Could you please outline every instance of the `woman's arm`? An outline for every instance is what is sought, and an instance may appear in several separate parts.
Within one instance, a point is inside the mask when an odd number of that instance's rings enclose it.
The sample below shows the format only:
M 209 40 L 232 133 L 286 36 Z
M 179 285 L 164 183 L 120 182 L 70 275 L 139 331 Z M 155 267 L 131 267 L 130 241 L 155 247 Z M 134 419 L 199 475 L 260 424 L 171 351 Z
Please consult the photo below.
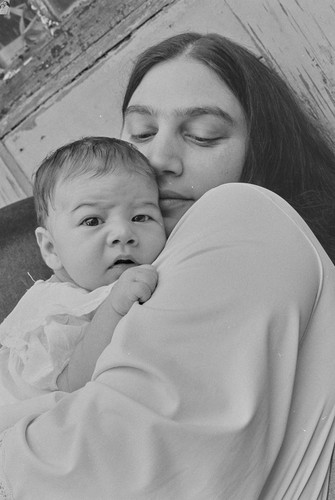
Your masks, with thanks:
M 212 190 L 191 208 L 175 229 L 156 263 L 160 279 L 154 295 L 143 307 L 135 304 L 116 329 L 112 344 L 105 349 L 98 362 L 92 382 L 58 402 L 54 409 L 36 418 L 22 420 L 4 436 L 2 447 L 3 481 L 16 499 L 44 499 L 46 490 L 49 500 L 118 499 L 151 500 L 177 498 L 194 500 L 220 498 L 232 500 L 294 498 L 289 489 L 306 492 L 315 469 L 318 473 L 313 485 L 326 482 L 327 461 L 334 442 L 331 413 L 335 401 L 333 352 L 335 348 L 335 308 L 329 306 L 335 299 L 334 268 L 300 218 L 277 197 L 260 188 L 239 184 L 230 184 Z
M 3 406 L 0 409 L 0 434 L 4 431 L 13 426 L 20 420 L 28 415 L 31 419 L 33 415 L 37 416 L 53 408 L 58 401 L 63 397 L 67 395 L 66 393 L 58 391 L 54 391 L 27 399 Z M 1 499 L 1 492 L 0 497 Z

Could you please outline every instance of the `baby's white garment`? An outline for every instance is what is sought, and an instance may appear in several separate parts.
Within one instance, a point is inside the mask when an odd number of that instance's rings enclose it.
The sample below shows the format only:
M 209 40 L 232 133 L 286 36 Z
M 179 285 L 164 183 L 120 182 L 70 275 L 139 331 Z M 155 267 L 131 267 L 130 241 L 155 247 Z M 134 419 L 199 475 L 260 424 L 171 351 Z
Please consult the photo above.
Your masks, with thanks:
M 113 284 L 101 287 L 91 292 L 67 282 L 57 282 L 52 279 L 45 281 L 39 280 L 28 290 L 14 309 L 0 326 L 0 342 L 3 346 L 0 350 L 0 405 L 13 403 L 51 391 L 57 390 L 57 378 L 67 365 L 76 346 L 83 336 L 86 327 L 91 320 L 96 310 L 109 294 Z

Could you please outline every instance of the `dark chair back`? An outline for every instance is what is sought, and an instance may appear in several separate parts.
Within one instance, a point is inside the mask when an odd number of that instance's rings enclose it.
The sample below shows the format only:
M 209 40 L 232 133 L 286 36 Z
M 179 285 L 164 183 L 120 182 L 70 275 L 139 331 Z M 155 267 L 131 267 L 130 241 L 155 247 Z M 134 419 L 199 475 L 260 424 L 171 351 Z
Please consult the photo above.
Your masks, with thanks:
M 37 226 L 36 216 L 33 202 L 33 198 L 27 198 L 0 209 L 0 322 L 4 319 L 13 308 L 28 288 L 32 287 L 33 281 L 40 279 L 46 279 L 51 276 L 51 272 L 42 259 L 35 237 L 34 231 Z

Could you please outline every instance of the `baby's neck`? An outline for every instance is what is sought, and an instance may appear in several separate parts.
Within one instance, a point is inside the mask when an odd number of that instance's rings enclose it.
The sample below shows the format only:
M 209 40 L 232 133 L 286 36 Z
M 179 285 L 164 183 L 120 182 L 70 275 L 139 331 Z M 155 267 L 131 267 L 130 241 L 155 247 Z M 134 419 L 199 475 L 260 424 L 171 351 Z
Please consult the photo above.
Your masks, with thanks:
M 55 283 L 66 282 L 66 280 L 61 279 L 55 274 L 54 273 L 48 281 L 52 283 Z

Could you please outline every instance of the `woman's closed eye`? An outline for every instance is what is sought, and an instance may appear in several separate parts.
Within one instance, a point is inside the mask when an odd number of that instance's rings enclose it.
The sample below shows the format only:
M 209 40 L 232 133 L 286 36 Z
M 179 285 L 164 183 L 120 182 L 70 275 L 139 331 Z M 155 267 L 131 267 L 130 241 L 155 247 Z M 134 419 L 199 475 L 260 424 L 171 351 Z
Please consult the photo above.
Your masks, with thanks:
M 192 117 L 181 126 L 181 131 L 185 139 L 195 144 L 202 146 L 209 146 L 217 144 L 222 140 L 230 136 L 230 128 L 222 118 L 211 114 L 205 114 Z
M 132 113 L 126 116 L 125 121 L 124 128 L 129 136 L 130 141 L 134 143 L 139 143 L 144 142 L 155 136 L 158 129 L 157 125 L 152 119 L 150 115 L 143 114 L 139 113 Z
M 103 220 L 99 217 L 95 217 L 88 217 L 82 220 L 81 224 L 79 225 L 87 226 L 91 227 L 96 226 L 103 224 Z
M 136 133 L 130 134 L 130 141 L 136 143 L 142 143 L 146 141 L 151 139 L 155 134 L 156 133 L 152 131 L 148 132 L 144 132 L 135 134 Z
M 222 139 L 222 137 L 221 136 L 215 137 L 204 137 L 191 134 L 185 134 L 185 138 L 186 138 L 199 145 L 204 146 L 208 146 L 216 144 L 216 143 Z

